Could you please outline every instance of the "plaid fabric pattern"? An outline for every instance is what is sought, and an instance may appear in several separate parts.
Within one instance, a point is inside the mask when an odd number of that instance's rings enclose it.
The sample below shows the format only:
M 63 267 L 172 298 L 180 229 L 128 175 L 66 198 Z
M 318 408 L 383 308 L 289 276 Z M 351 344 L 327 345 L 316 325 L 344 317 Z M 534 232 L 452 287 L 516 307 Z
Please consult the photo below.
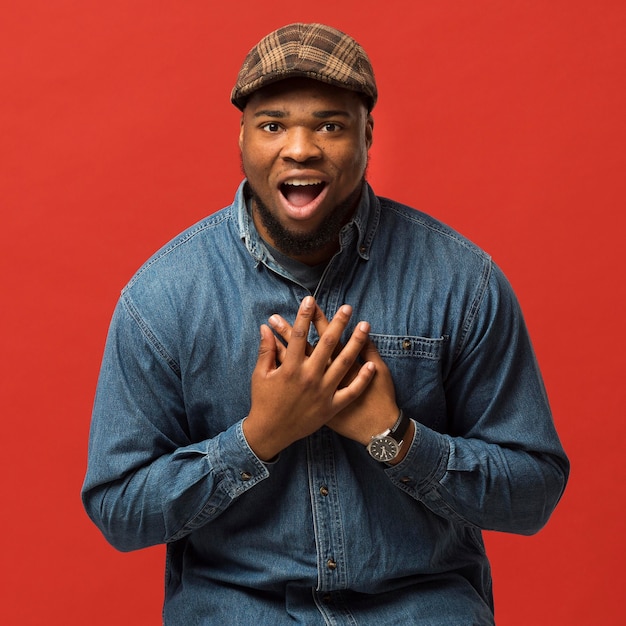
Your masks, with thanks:
M 363 94 L 367 98 L 370 111 L 377 101 L 377 90 L 372 66 L 364 50 L 356 41 L 344 33 L 326 25 L 296 23 L 281 28 L 264 37 L 248 54 L 241 68 L 235 85 L 231 94 L 231 102 L 242 111 L 248 96 L 257 90 L 271 83 L 294 77 L 306 77 Z

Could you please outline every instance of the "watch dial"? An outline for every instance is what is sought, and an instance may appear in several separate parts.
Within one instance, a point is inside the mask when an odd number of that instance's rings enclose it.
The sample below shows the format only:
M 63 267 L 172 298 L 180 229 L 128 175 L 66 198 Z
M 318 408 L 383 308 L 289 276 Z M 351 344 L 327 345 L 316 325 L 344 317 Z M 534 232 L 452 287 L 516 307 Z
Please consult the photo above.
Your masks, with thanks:
M 392 460 L 398 455 L 398 444 L 392 437 L 381 437 L 373 440 L 369 446 L 369 450 L 372 457 L 379 461 L 383 462 Z

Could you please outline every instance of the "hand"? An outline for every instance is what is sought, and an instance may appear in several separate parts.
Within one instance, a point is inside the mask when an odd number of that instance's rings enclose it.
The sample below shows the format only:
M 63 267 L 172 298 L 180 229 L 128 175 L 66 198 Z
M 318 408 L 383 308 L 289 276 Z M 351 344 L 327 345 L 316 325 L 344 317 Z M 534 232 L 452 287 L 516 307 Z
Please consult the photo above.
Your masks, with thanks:
M 372 436 L 382 432 L 394 424 L 399 414 L 399 409 L 396 403 L 394 386 L 390 371 L 379 354 L 369 335 L 363 345 L 360 355 L 363 360 L 375 365 L 375 375 L 369 385 L 330 420 L 325 424 L 341 435 L 367 445 Z M 273 329 L 290 347 L 294 337 L 295 324 L 293 329 L 284 319 L 274 315 L 269 321 Z M 321 338 L 329 330 L 330 324 L 321 309 L 316 305 L 313 314 L 313 323 Z M 351 385 L 359 374 L 359 368 L 354 364 L 347 372 L 342 384 Z M 282 344 L 278 344 L 277 357 L 281 363 L 288 350 Z M 342 345 L 337 342 L 332 363 L 342 354 Z M 405 440 L 414 433 L 412 425 Z M 403 452 L 409 447 L 403 446 Z
M 293 442 L 311 434 L 327 423 L 359 397 L 371 382 L 375 372 L 375 366 L 368 362 L 353 371 L 350 381 L 340 386 L 368 341 L 369 324 L 360 321 L 344 348 L 338 344 L 351 316 L 352 308 L 344 304 L 330 322 L 326 321 L 317 346 L 313 350 L 307 341 L 310 326 L 319 308 L 311 296 L 303 299 L 293 326 L 289 326 L 288 346 L 281 345 L 267 325 L 261 326 L 261 339 L 258 358 L 251 382 L 251 410 L 243 424 L 244 434 L 252 450 L 263 460 L 269 460 Z M 273 315 L 271 320 L 283 319 Z

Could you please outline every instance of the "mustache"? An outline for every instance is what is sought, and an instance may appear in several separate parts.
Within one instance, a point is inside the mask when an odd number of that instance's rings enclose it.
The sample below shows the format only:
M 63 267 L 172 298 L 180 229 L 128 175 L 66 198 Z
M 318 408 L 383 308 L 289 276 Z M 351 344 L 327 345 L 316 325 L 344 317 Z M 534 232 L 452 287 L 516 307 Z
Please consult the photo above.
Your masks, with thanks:
M 240 149 L 239 153 L 239 157 L 240 173 L 244 178 L 248 178 L 245 169 L 243 155 L 242 151 Z M 370 161 L 370 156 L 368 152 L 367 158 L 362 177 L 364 181 L 368 181 L 368 172 Z

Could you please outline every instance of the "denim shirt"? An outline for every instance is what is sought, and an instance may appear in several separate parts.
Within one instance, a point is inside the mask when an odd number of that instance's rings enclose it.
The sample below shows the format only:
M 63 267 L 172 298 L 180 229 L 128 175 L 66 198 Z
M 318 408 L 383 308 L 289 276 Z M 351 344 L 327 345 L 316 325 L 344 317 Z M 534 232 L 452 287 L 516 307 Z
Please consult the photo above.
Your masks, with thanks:
M 370 321 L 373 339 L 393 375 L 398 404 L 417 426 L 406 457 L 396 467 L 376 462 L 360 444 L 325 428 L 287 448 L 271 464 L 260 461 L 247 444 L 241 425 L 250 408 L 250 380 L 257 358 L 260 325 L 276 312 L 292 322 L 302 299 L 310 293 L 271 257 L 246 209 L 243 182 L 233 204 L 191 227 L 153 256 L 124 287 L 111 323 L 95 399 L 83 499 L 87 512 L 113 546 L 125 551 L 167 542 L 165 625 L 218 624 L 452 624 L 493 624 L 491 574 L 481 535 L 483 528 L 531 535 L 545 524 L 565 488 L 569 465 L 555 431 L 545 391 L 518 303 L 505 277 L 486 254 L 451 229 L 423 213 L 375 195 L 367 184 L 354 219 L 340 232 L 340 249 L 330 262 L 314 295 L 329 319 L 344 302 L 355 309 L 347 335 L 359 320 Z

